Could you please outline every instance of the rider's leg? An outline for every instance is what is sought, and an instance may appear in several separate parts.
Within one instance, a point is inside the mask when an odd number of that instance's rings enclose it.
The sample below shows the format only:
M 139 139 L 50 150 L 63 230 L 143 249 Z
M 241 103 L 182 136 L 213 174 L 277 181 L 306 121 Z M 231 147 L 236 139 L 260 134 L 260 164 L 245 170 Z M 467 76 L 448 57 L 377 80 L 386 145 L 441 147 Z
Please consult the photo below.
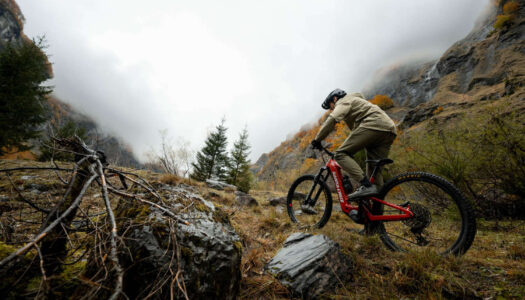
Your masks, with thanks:
M 360 150 L 365 148 L 368 145 L 369 139 L 368 135 L 366 133 L 367 130 L 362 128 L 357 128 L 350 134 L 340 147 L 336 150 L 335 155 L 335 160 L 350 177 L 355 181 L 360 182 L 365 177 L 363 171 L 357 162 L 351 157 Z
M 339 148 L 336 152 L 335 159 L 348 174 L 355 180 L 361 183 L 361 187 L 353 193 L 349 195 L 349 199 L 369 196 L 377 193 L 378 190 L 376 186 L 371 186 L 367 176 L 365 176 L 362 170 L 351 156 L 363 148 L 369 149 L 372 156 L 385 154 L 381 158 L 386 157 L 395 136 L 395 135 L 391 133 L 363 128 L 356 128 Z M 380 176 L 379 182 L 376 183 L 382 183 L 382 177 Z
M 367 159 L 375 160 L 385 158 L 387 158 L 392 144 L 396 137 L 394 133 L 377 131 L 376 136 L 375 143 L 372 143 L 366 147 Z M 381 186 L 384 184 L 382 173 L 382 167 L 379 167 L 375 175 L 375 179 L 374 184 Z M 366 173 L 368 178 L 370 177 L 374 167 L 370 167 L 367 165 Z

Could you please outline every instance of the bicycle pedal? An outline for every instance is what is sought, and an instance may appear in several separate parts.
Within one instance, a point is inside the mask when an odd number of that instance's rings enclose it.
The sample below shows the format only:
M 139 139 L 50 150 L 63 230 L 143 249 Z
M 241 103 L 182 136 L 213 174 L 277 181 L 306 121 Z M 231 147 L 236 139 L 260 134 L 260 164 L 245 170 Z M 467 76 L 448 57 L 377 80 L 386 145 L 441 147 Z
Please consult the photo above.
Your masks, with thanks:
M 405 207 L 405 208 L 409 206 L 410 204 L 410 202 L 408 201 L 399 205 L 401 207 Z

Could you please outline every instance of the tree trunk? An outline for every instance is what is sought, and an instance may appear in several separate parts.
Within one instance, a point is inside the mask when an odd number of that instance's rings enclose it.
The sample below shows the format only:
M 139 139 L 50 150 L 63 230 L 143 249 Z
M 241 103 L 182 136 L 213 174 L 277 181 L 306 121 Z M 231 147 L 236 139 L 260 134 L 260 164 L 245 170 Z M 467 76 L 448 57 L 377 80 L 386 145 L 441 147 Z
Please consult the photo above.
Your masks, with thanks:
M 62 223 L 51 230 L 42 241 L 40 247 L 44 262 L 43 266 L 47 276 L 57 275 L 61 272 L 63 264 L 68 252 L 67 245 L 68 238 L 65 229 L 68 229 L 76 214 L 78 208 L 76 208 L 66 217 L 65 217 Z M 88 178 L 90 161 L 86 160 L 79 166 L 76 176 L 72 176 L 71 190 L 67 196 L 50 212 L 41 228 L 43 229 L 57 219 L 65 210 L 71 206 L 74 201 L 79 195 Z

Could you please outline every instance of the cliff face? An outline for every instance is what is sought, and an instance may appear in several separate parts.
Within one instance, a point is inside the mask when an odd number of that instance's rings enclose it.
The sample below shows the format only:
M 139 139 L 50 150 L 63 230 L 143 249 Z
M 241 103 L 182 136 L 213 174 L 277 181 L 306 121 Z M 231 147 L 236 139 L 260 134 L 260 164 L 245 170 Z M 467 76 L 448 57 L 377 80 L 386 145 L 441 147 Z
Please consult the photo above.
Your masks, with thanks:
M 506 90 L 505 82 L 509 80 L 524 82 L 523 68 L 525 60 L 524 53 L 525 25 L 524 21 L 525 1 L 517 1 L 520 5 L 517 11 L 512 12 L 512 20 L 500 28 L 494 28 L 498 17 L 505 15 L 504 8 L 505 0 L 498 4 L 491 4 L 491 11 L 475 27 L 470 34 L 450 47 L 438 60 L 434 61 L 414 63 L 409 65 L 395 66 L 387 70 L 383 70 L 365 90 L 365 95 L 370 98 L 377 94 L 385 94 L 392 98 L 396 105 L 413 108 L 422 103 L 432 101 L 442 103 L 455 102 L 458 98 L 472 100 L 481 100 L 495 97 L 499 98 L 508 94 Z
M 61 101 L 55 97 L 51 96 L 48 101 L 51 114 L 50 119 L 46 125 L 52 125 L 56 128 L 60 128 L 69 121 L 73 122 L 77 128 L 82 128 L 85 130 L 87 137 L 86 143 L 95 149 L 104 151 L 107 156 L 109 162 L 116 165 L 138 168 L 142 168 L 142 165 L 135 157 L 130 146 L 120 139 L 110 134 L 106 133 L 100 129 L 96 122 L 89 117 L 76 111 L 69 105 Z
M 24 18 L 20 11 L 18 6 L 15 1 L 11 0 L 0 0 L 0 51 L 6 43 L 20 44 L 23 39 L 27 39 L 23 33 L 23 24 Z
M 95 122 L 89 117 L 77 112 L 68 105 L 64 103 L 55 97 L 51 96 L 48 100 L 50 111 L 50 119 L 43 129 L 52 124 L 57 128 L 69 121 L 73 121 L 77 127 L 85 128 L 88 138 L 87 143 L 100 150 L 105 151 L 110 162 L 119 165 L 131 167 L 141 167 L 141 165 L 134 156 L 130 147 L 119 139 L 109 134 L 103 132 Z M 0 51 L 4 48 L 6 44 L 16 45 L 20 45 L 24 42 L 30 42 L 30 39 L 23 33 L 23 24 L 25 20 L 17 4 L 14 0 L 0 0 Z M 21 152 L 7 155 L 3 158 L 34 159 L 36 153 L 29 152 Z M 29 141 L 29 143 L 36 145 L 40 143 L 39 141 Z M 49 74 L 52 78 L 52 71 L 50 66 Z
M 379 72 L 373 82 L 364 89 L 365 96 L 369 99 L 378 94 L 386 95 L 393 99 L 395 107 L 386 111 L 398 123 L 398 127 L 403 130 L 432 118 L 448 120 L 475 110 L 480 102 L 504 100 L 515 110 L 525 111 L 525 37 L 525 0 L 515 1 L 503 1 L 492 2 L 489 11 L 466 37 L 452 45 L 438 60 L 393 66 Z M 267 155 L 270 159 L 260 160 L 255 169 L 260 180 L 268 180 L 270 174 L 278 174 L 284 162 L 294 162 L 297 168 L 304 168 L 305 158 L 309 157 L 308 148 L 296 146 L 308 144 L 315 134 L 308 131 L 304 134 L 300 132 L 292 140 L 286 141 Z M 336 145 L 344 140 L 345 133 L 341 131 L 334 134 L 328 142 Z

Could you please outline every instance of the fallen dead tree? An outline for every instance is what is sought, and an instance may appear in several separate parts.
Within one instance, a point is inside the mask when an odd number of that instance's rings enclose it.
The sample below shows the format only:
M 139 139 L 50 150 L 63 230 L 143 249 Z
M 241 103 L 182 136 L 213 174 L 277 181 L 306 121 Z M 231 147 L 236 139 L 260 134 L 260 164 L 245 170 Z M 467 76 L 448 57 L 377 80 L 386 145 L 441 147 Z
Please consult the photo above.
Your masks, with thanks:
M 0 299 L 13 296 L 14 291 L 23 290 L 36 298 L 58 298 L 63 297 L 124 299 L 138 297 L 187 299 L 192 296 L 217 296 L 224 299 L 234 299 L 238 291 L 240 274 L 234 265 L 240 263 L 240 243 L 229 223 L 212 204 L 203 205 L 206 201 L 186 191 L 163 189 L 170 194 L 162 196 L 148 181 L 135 174 L 109 167 L 102 152 L 90 149 L 83 141 L 77 137 L 66 139 L 55 139 L 60 151 L 68 151 L 76 156 L 71 168 L 61 168 L 53 161 L 53 167 L 24 167 L 0 169 L 0 174 L 8 178 L 17 197 L 9 199 L 10 207 L 0 211 L 0 219 L 15 219 L 17 211 L 28 211 L 25 218 L 17 218 L 19 223 L 28 222 L 36 231 L 22 246 L 20 240 L 3 239 L 12 251 L 7 255 L 0 255 L 0 278 L 9 278 L 0 287 Z M 11 173 L 24 170 L 37 171 L 54 171 L 64 186 L 65 192 L 52 202 L 45 205 L 40 201 L 26 197 L 11 178 Z M 68 288 L 63 275 L 67 267 L 77 265 L 83 261 L 83 269 L 77 274 L 83 284 Z M 155 277 L 137 279 L 133 271 L 144 272 L 144 268 L 155 268 L 159 270 Z M 218 247 L 220 255 L 196 258 L 203 251 L 196 247 Z M 214 259 L 202 267 L 205 272 L 194 271 L 193 261 Z M 209 278 L 203 273 L 213 273 L 216 264 L 223 265 L 220 278 Z M 98 190 L 98 201 L 86 200 L 86 193 Z M 163 264 L 142 264 L 153 256 Z M 213 241 L 220 232 L 229 233 L 220 242 Z M 38 287 L 16 288 L 28 282 L 34 284 L 38 280 Z M 97 208 L 95 213 L 89 213 L 89 208 Z M 143 244 L 145 237 L 153 244 Z M 144 256 L 145 249 L 149 250 L 148 255 Z M 204 276 L 209 283 L 203 284 Z M 213 223 L 219 219 L 224 223 Z M 66 177 L 59 173 L 68 172 Z M 193 218 L 200 221 L 193 224 Z M 202 235 L 197 237 L 194 231 Z M 20 245 L 16 249 L 11 245 Z M 214 295 L 217 291 L 223 295 Z

